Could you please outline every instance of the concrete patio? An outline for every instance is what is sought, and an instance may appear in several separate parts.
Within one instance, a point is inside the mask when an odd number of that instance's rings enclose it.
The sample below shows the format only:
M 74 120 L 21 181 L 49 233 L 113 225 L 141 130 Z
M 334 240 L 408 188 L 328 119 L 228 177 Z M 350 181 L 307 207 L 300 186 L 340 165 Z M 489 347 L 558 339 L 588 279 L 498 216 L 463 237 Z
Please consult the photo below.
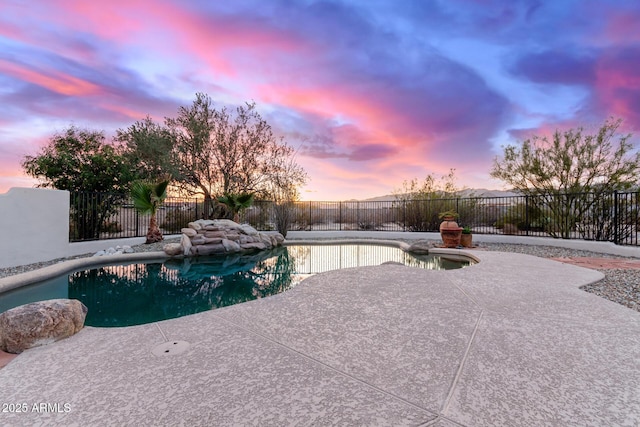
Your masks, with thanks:
M 27 405 L 27 413 L 0 412 L 1 425 L 140 425 L 147 426 L 205 425 L 228 426 L 340 425 L 425 426 L 636 426 L 640 423 L 640 314 L 577 288 L 603 277 L 596 271 L 526 255 L 476 251 L 480 264 L 460 270 L 428 271 L 393 265 L 335 271 L 311 277 L 289 292 L 247 303 L 167 321 L 128 328 L 102 329 L 88 327 L 69 339 L 27 351 L 0 370 L 0 403 Z M 45 412 L 33 412 L 41 403 L 50 404 Z

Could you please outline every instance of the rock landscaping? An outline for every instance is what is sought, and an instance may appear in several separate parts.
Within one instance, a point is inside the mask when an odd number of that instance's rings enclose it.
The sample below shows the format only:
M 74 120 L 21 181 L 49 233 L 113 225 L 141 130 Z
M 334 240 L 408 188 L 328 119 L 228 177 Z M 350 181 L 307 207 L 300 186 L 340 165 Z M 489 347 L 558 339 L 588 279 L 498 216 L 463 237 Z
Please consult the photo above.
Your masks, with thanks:
M 96 256 L 115 255 L 127 253 L 133 253 L 134 251 L 132 247 L 128 245 L 120 246 L 119 245 L 114 248 L 115 247 L 110 247 L 104 250 L 101 250 L 97 252 L 92 256 Z
M 259 232 L 248 224 L 239 224 L 233 221 L 225 219 L 218 219 L 214 220 L 199 220 L 189 223 L 187 228 L 181 229 L 182 235 L 179 243 L 169 243 L 162 248 L 167 255 L 174 256 L 222 255 L 227 254 L 243 253 L 274 248 L 282 245 L 284 238 L 281 233 L 267 233 Z

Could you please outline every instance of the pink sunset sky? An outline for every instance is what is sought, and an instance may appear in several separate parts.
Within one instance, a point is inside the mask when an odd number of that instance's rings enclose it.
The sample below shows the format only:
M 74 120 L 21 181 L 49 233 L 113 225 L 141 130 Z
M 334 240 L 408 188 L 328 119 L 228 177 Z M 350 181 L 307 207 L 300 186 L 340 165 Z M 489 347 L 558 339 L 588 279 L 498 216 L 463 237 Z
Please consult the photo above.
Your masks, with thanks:
M 206 1 L 186 0 L 113 0 L 102 2 L 79 0 L 2 0 L 0 18 L 0 194 L 12 187 L 33 187 L 37 182 L 24 175 L 20 164 L 25 155 L 35 155 L 53 134 L 72 125 L 103 131 L 109 137 L 147 115 L 159 122 L 193 101 L 196 92 L 208 93 L 218 106 L 235 105 L 252 100 L 277 133 L 298 150 L 297 159 L 311 177 L 301 194 L 304 200 L 364 199 L 390 193 L 408 179 L 445 174 L 454 167 L 461 186 L 500 189 L 503 184 L 488 177 L 491 165 L 501 146 L 568 127 L 600 125 L 609 115 L 624 119 L 624 131 L 636 134 L 632 141 L 639 147 L 640 120 L 640 1 L 443 0 L 421 1 L 367 0 L 351 1 L 267 0 Z

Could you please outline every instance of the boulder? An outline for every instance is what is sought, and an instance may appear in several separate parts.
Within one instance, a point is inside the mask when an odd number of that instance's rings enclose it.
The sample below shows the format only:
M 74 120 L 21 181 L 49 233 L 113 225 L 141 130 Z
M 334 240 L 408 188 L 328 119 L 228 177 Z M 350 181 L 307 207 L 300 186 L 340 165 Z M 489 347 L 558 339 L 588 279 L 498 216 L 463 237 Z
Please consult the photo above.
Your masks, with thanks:
M 223 231 L 206 231 L 204 234 L 205 237 L 210 238 L 226 238 L 226 233 Z
M 73 335 L 83 328 L 88 308 L 78 300 L 62 299 L 54 299 L 22 305 L 6 311 L 0 314 L 0 349 L 9 353 L 19 354 L 27 349 L 51 343 Z
M 240 235 L 238 242 L 242 245 L 242 244 L 251 243 L 255 242 L 255 240 L 252 236 L 244 235 Z
M 243 224 L 239 226 L 240 230 L 246 234 L 252 236 L 258 235 L 258 231 L 254 228 L 248 224 Z
M 231 220 L 225 219 L 217 219 L 212 221 L 212 225 L 223 228 L 227 228 L 234 229 L 239 227 L 239 224 Z
M 181 240 L 182 252 L 185 256 L 189 255 L 192 245 L 191 239 L 189 238 L 187 234 L 182 234 Z
M 196 246 L 195 248 L 198 255 L 203 255 L 222 254 L 226 253 L 225 247 L 220 243 L 215 244 L 208 244 Z
M 428 254 L 428 253 L 431 248 L 431 244 L 427 241 L 419 241 L 414 243 L 408 248 L 408 252 L 418 254 Z
M 198 237 L 190 238 L 192 246 L 193 245 L 201 245 L 206 243 L 206 239 L 204 236 L 200 235 L 196 236 Z
M 182 234 L 186 235 L 189 237 L 194 237 L 198 234 L 196 229 L 191 228 L 182 228 L 181 230 Z
M 204 244 L 221 243 L 223 239 L 224 236 L 220 237 L 210 237 L 212 238 L 206 237 L 204 239 Z
M 166 254 L 170 256 L 174 256 L 178 255 L 183 254 L 183 249 L 181 244 L 179 243 L 169 243 L 165 245 L 164 245 L 163 249 Z
M 223 238 L 222 243 L 225 249 L 228 253 L 235 253 L 241 251 L 241 248 L 239 244 L 234 241 L 228 239 L 224 239 Z
M 202 229 L 202 225 L 197 221 L 193 221 L 195 222 L 190 222 L 188 223 L 188 227 L 192 229 L 197 231 L 201 229 Z
M 259 237 L 261 242 L 265 244 L 265 246 L 267 249 L 271 249 L 273 245 L 272 244 L 271 238 L 267 235 L 262 233 L 259 233 L 258 236 Z

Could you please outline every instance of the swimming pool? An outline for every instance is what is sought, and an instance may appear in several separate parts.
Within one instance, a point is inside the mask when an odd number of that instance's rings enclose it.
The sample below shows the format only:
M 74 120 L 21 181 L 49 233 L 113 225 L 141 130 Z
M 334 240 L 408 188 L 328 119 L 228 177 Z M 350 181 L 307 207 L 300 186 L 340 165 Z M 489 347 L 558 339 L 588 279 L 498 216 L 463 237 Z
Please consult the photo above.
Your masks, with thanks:
M 453 259 L 438 255 L 414 255 L 395 247 L 367 244 L 335 244 L 331 245 L 292 245 L 258 253 L 223 257 L 201 257 L 132 263 L 124 263 L 77 271 L 8 292 L 0 295 L 0 312 L 30 302 L 54 298 L 68 298 L 81 300 L 88 308 L 85 325 L 100 327 L 115 327 L 136 325 L 183 316 L 239 303 L 280 293 L 292 288 L 309 276 L 327 271 L 352 267 L 379 265 L 385 263 L 398 263 L 413 267 L 431 269 L 454 269 L 471 265 L 471 260 Z

